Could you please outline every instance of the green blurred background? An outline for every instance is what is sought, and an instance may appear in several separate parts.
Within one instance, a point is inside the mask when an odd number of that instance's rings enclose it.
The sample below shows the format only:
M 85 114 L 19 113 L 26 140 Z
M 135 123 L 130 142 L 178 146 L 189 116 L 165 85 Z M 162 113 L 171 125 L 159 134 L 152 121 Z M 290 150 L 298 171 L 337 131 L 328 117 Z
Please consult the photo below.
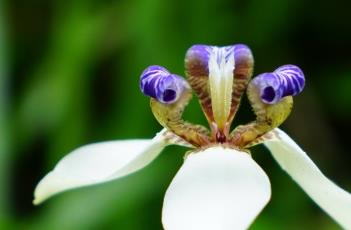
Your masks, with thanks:
M 52 0 L 0 1 L 0 229 L 161 229 L 160 217 L 163 197 L 168 185 L 182 163 L 184 148 L 171 146 L 151 165 L 139 172 L 114 182 L 70 191 L 55 197 L 37 208 L 31 204 L 35 185 L 55 164 L 63 156 L 76 147 L 98 141 L 152 136 L 161 129 L 149 109 L 148 99 L 141 94 L 138 87 L 139 75 L 146 66 L 153 64 L 163 65 L 173 72 L 183 76 L 183 60 L 186 50 L 193 44 L 199 43 L 221 45 L 244 43 L 250 46 L 255 57 L 255 74 L 270 71 L 283 64 L 297 64 L 304 70 L 307 80 L 305 91 L 295 98 L 294 110 L 283 127 L 309 154 L 326 175 L 351 192 L 351 177 L 349 143 L 351 104 L 351 27 L 348 1 L 265 0 L 167 1 L 163 0 L 67 1 Z M 273 192 L 271 201 L 250 229 L 340 229 L 337 225 L 312 202 L 304 193 L 278 166 L 265 148 L 258 146 L 253 149 L 254 156 L 270 177 Z M 186 111 L 185 117 L 193 122 L 206 124 L 195 98 Z M 235 124 L 246 122 L 254 118 L 245 98 Z

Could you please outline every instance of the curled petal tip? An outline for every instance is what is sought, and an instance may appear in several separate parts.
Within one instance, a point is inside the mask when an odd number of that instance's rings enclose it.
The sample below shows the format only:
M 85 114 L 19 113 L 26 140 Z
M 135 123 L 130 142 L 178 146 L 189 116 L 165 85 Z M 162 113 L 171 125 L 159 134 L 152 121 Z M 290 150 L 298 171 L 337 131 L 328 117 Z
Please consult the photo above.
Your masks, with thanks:
M 187 70 L 188 73 L 192 76 L 208 76 L 208 67 L 209 53 L 211 49 L 211 46 L 203 45 L 194 45 L 188 49 L 186 53 L 185 60 L 185 66 Z
M 252 59 L 253 57 L 252 53 L 250 49 L 247 45 L 243 44 L 236 44 L 234 47 L 234 54 L 236 62 L 236 63 L 240 62 L 241 59 L 243 59 L 243 61 L 247 61 L 247 59 Z M 250 61 L 253 62 L 253 60 Z
M 261 74 L 251 81 L 257 86 L 260 91 L 260 95 L 261 99 L 264 103 L 271 104 L 275 104 L 280 101 L 283 97 L 288 96 L 294 96 L 298 94 L 303 90 L 305 83 L 305 78 L 303 73 L 301 69 L 294 65 L 285 65 L 278 68 L 273 72 L 269 73 L 265 73 Z
M 278 68 L 274 71 L 276 74 L 280 75 L 282 80 L 285 85 L 285 89 L 284 94 L 283 96 L 287 96 L 289 95 L 294 96 L 302 92 L 303 89 L 305 85 L 305 79 L 304 74 L 300 68 L 294 65 L 288 64 L 289 65 L 284 65 Z
M 201 61 L 207 62 L 208 60 L 209 51 L 211 48 L 211 46 L 197 44 L 192 46 L 188 49 L 186 54 L 186 58 L 195 58 L 200 60 Z
M 184 79 L 177 75 L 171 74 L 168 70 L 163 67 L 154 65 L 149 67 L 142 72 L 140 79 L 140 88 L 143 94 L 154 98 L 162 103 L 169 104 L 176 102 L 184 90 L 186 84 Z

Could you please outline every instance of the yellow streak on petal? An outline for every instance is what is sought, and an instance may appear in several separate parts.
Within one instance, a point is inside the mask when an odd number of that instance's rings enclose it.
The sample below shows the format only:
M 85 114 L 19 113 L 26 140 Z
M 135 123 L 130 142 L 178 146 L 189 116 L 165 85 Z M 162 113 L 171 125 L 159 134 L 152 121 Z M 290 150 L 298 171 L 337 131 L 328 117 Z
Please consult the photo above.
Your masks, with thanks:
M 225 58 L 227 54 L 225 48 L 220 48 L 214 47 L 211 51 L 209 62 L 209 78 L 212 107 L 214 118 L 217 124 L 218 128 L 223 130 L 224 127 L 230 112 L 232 95 L 233 77 L 234 65 L 235 67 L 234 53 L 229 58 L 227 62 Z M 216 61 L 219 60 L 219 62 Z

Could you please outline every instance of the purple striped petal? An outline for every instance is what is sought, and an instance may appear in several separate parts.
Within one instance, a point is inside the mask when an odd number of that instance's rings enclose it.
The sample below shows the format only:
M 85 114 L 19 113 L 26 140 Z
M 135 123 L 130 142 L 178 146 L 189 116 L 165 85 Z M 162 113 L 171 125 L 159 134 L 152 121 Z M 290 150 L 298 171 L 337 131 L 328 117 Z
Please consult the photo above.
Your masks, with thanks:
M 140 78 L 140 88 L 143 94 L 154 98 L 162 103 L 169 104 L 176 102 L 182 93 L 184 89 L 185 84 L 184 79 L 177 75 L 171 74 L 168 70 L 163 67 L 154 65 L 156 66 L 151 66 L 144 70 Z
M 305 83 L 305 79 L 304 75 L 302 71 L 299 67 L 292 65 L 285 65 L 278 68 L 272 73 L 264 73 L 259 75 L 251 81 L 258 87 L 260 91 L 260 96 L 263 102 L 269 104 L 274 104 L 280 101 L 283 97 L 288 96 L 294 96 L 298 94 L 303 90 Z

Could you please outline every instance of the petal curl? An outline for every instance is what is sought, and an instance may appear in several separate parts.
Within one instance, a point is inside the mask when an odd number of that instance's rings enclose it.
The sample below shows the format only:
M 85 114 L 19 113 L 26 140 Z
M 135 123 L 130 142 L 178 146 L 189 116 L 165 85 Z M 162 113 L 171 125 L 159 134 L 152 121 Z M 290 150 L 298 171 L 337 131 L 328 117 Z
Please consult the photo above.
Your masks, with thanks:
M 174 178 L 165 195 L 162 214 L 162 221 L 166 230 L 185 230 L 190 229 L 194 230 L 221 229 L 246 229 L 260 212 L 269 200 L 271 192 L 269 179 L 265 173 L 249 154 L 232 149 L 225 148 L 219 146 L 212 147 L 200 152 L 192 153 L 188 155 L 183 165 Z
M 268 134 L 269 135 L 273 134 L 274 138 L 264 143 L 271 152 L 275 159 L 280 165 L 302 188 L 317 204 L 337 222 L 346 229 L 351 229 L 351 194 L 348 192 L 342 189 L 326 177 L 318 168 L 302 149 L 283 131 L 277 128 Z
M 119 178 L 136 171 L 144 167 L 154 160 L 160 153 L 166 145 L 170 144 L 164 133 L 168 132 L 164 129 L 152 139 L 145 139 L 117 141 L 109 141 L 83 146 L 75 150 L 59 161 L 55 168 L 42 179 L 37 186 L 34 193 L 34 204 L 38 204 L 58 193 L 71 189 L 79 187 L 101 183 Z

